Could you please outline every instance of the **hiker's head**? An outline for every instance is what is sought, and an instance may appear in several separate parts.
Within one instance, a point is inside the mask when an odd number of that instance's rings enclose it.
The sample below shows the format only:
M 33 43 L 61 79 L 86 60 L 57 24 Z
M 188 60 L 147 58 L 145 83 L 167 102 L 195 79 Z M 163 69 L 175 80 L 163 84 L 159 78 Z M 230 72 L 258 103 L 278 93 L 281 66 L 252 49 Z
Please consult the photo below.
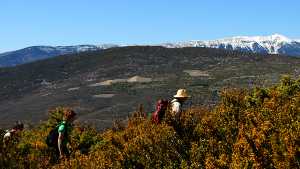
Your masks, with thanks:
M 71 109 L 65 109 L 64 111 L 64 115 L 63 119 L 67 121 L 73 121 L 75 119 L 76 113 Z
M 15 130 L 20 131 L 24 129 L 24 124 L 21 122 L 19 121 L 18 120 L 13 128 Z
M 162 110 L 163 110 L 167 109 L 168 103 L 168 101 L 167 100 L 159 99 L 157 102 L 156 109 L 159 110 L 157 109 Z
M 178 99 L 180 101 L 184 101 L 188 99 L 189 97 L 190 99 L 190 97 L 187 92 L 186 89 L 179 89 L 176 94 L 175 96 L 174 94 L 174 98 Z

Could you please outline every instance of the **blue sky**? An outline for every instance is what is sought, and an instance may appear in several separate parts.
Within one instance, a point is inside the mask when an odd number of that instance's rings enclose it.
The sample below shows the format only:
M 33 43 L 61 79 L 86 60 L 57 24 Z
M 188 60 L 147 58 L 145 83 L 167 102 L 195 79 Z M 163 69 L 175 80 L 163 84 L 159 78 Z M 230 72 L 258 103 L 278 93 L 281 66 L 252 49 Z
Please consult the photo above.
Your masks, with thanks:
M 300 39 L 300 0 L 202 0 L 90 0 L 0 0 L 0 52 L 13 50 L 35 45 L 65 45 L 88 44 L 114 43 L 121 44 L 152 44 L 164 42 L 172 42 L 190 40 L 206 40 L 239 35 L 267 35 L 275 33 L 279 33 L 293 39 L 294 38 Z

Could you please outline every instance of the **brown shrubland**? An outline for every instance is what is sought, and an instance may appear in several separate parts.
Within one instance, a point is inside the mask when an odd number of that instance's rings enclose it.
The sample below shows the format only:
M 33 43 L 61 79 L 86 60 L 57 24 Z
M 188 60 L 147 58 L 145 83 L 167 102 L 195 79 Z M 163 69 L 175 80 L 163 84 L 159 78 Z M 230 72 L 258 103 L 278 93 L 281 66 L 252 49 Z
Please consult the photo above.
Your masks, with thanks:
M 223 90 L 220 103 L 212 110 L 202 107 L 193 107 L 183 113 L 177 122 L 167 115 L 161 124 L 152 124 L 150 119 L 146 118 L 142 112 L 137 112 L 128 119 L 126 125 L 120 123 L 115 127 L 100 133 L 93 128 L 77 124 L 71 135 L 71 157 L 56 163 L 51 161 L 52 155 L 45 143 L 46 136 L 56 122 L 62 118 L 63 107 L 51 111 L 49 120 L 35 129 L 25 130 L 18 138 L 7 145 L 0 144 L 1 151 L 0 164 L 3 168 L 300 168 L 300 79 L 294 80 L 289 77 L 283 77 L 280 84 L 269 88 L 256 88 L 250 91 L 239 89 L 227 89 Z

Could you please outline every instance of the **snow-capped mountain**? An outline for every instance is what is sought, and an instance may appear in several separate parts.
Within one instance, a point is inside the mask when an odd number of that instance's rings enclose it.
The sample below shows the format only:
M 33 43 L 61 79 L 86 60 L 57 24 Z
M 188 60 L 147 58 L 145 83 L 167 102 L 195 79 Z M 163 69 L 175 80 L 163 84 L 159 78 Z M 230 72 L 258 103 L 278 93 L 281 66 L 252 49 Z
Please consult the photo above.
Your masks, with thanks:
M 185 42 L 173 43 L 165 43 L 161 45 L 168 48 L 196 47 L 220 48 L 224 49 L 235 50 L 253 52 L 258 53 L 281 54 L 295 56 L 300 56 L 300 40 L 292 40 L 282 35 L 278 34 L 275 34 L 270 36 L 256 36 L 252 37 L 244 36 L 240 36 L 234 37 L 215 40 L 211 40 L 205 41 L 197 40 Z
M 60 55 L 78 53 L 82 52 L 91 51 L 101 50 L 113 47 L 117 47 L 117 45 L 109 44 L 105 44 L 103 45 L 88 45 L 66 46 L 55 46 L 57 47 L 49 46 L 35 46 L 29 47 L 15 51 L 9 52 L 4 53 L 0 54 L 0 67 L 7 67 L 27 63 L 52 57 Z
M 268 54 L 280 54 L 284 55 L 300 57 L 300 39 L 296 40 L 293 40 L 279 34 L 275 34 L 268 36 L 256 36 L 252 37 L 246 36 L 240 36 L 234 37 L 215 40 L 210 40 L 206 41 L 200 40 L 194 40 L 185 42 L 169 43 L 164 43 L 153 46 L 162 46 L 168 48 L 196 47 L 218 48 L 230 50 L 236 50 L 259 53 Z M 4 67 L 13 66 L 47 58 L 53 57 L 66 54 L 70 54 L 88 51 L 92 51 L 101 50 L 113 47 L 128 46 L 128 45 L 103 44 L 105 45 L 88 45 L 66 46 L 58 46 L 54 47 L 50 46 L 34 46 L 15 51 L 0 54 L 0 67 Z M 132 46 L 140 46 L 138 45 L 129 45 Z

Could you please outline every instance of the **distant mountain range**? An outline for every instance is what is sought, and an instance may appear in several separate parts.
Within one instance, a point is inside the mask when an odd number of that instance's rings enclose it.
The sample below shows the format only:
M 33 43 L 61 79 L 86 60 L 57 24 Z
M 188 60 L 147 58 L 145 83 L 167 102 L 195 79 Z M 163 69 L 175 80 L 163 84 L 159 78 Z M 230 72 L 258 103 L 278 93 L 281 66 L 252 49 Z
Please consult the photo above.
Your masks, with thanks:
M 210 40 L 206 41 L 196 40 L 184 42 L 170 43 L 166 43 L 154 45 L 149 46 L 162 46 L 168 48 L 198 47 L 214 48 L 218 48 L 230 50 L 235 50 L 258 53 L 267 54 L 276 54 L 292 56 L 300 57 L 300 40 L 293 40 L 279 34 L 275 34 L 268 36 L 256 36 L 252 37 L 244 36 L 240 36 L 234 37 L 215 40 Z M 108 44 L 102 45 L 88 45 L 66 46 L 58 46 L 54 47 L 50 46 L 36 46 L 30 47 L 15 51 L 0 54 L 0 67 L 8 67 L 31 62 L 60 55 L 78 53 L 82 52 L 102 50 L 104 49 L 121 46 L 122 45 Z
M 60 106 L 72 107 L 79 115 L 79 120 L 85 121 L 90 125 L 95 125 L 100 129 L 111 127 L 114 120 L 126 118 L 129 114 L 137 109 L 138 105 L 142 104 L 144 112 L 149 113 L 154 111 L 156 102 L 158 98 L 171 99 L 179 88 L 186 88 L 191 97 L 185 106 L 194 105 L 213 105 L 219 98 L 219 92 L 224 88 L 251 88 L 257 86 L 267 86 L 279 82 L 280 74 L 289 74 L 293 77 L 300 77 L 300 58 L 292 57 L 284 57 L 277 55 L 262 54 L 232 51 L 210 48 L 168 48 L 156 46 L 132 46 L 128 47 L 121 47 L 91 52 L 84 52 L 56 57 L 8 68 L 0 68 L 0 128 L 9 127 L 15 120 L 20 120 L 26 123 L 35 124 L 47 118 L 47 110 Z
M 275 34 L 268 36 L 256 36 L 252 37 L 244 36 L 240 36 L 216 40 L 202 41 L 197 40 L 185 42 L 173 43 L 166 43 L 161 46 L 171 48 L 194 47 L 220 48 L 222 49 L 235 50 L 266 54 L 279 54 L 293 56 L 300 56 L 300 40 L 293 40 L 279 34 Z
M 14 51 L 4 53 L 0 54 L 0 67 L 7 67 L 14 66 L 39 60 L 41 60 L 61 55 L 78 53 L 82 52 L 93 51 L 101 50 L 109 48 L 115 47 L 118 45 L 103 44 L 105 45 L 87 45 L 65 46 L 55 46 L 57 47 L 49 46 L 34 46 Z

